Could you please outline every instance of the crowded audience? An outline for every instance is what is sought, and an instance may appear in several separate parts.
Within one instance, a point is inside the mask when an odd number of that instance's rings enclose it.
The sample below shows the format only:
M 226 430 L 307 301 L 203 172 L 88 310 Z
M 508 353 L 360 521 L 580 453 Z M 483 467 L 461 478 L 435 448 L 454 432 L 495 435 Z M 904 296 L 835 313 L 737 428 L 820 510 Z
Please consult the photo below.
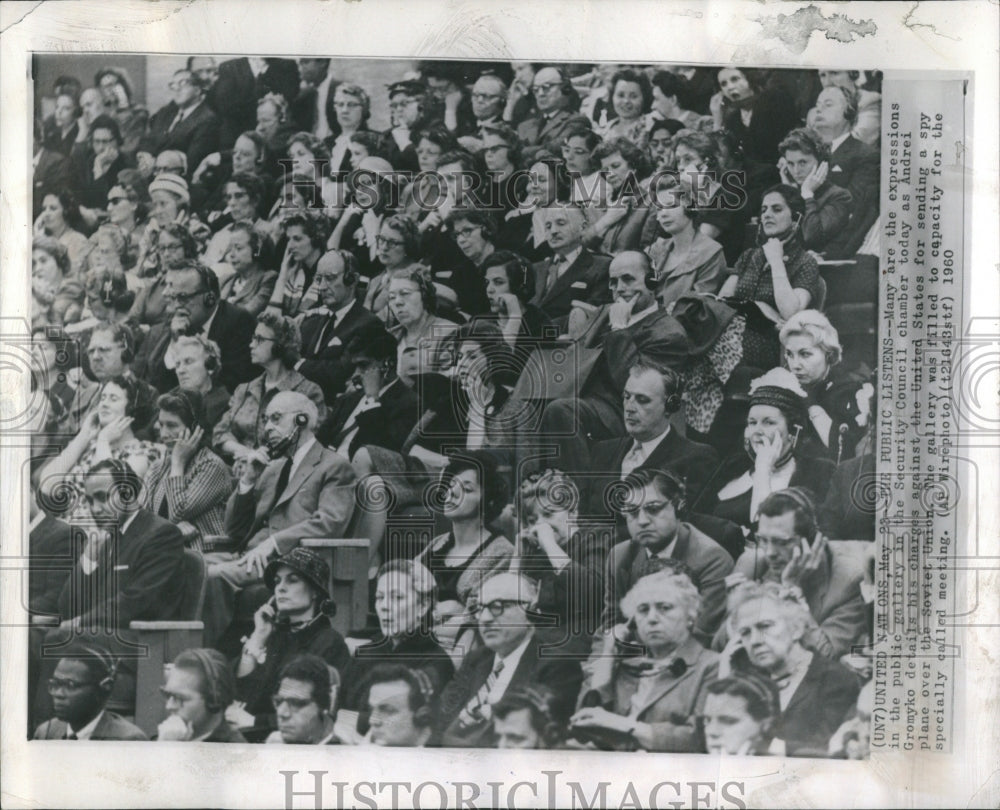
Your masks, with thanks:
M 154 89 L 134 86 L 126 70 L 95 61 L 93 76 L 63 77 L 42 91 L 36 128 L 31 293 L 34 405 L 44 442 L 32 442 L 30 737 L 42 740 L 132 740 L 651 751 L 740 755 L 859 756 L 872 669 L 871 568 L 876 517 L 852 496 L 855 479 L 872 469 L 875 302 L 857 297 L 859 273 L 877 274 L 879 72 L 673 68 L 666 65 L 418 62 L 383 88 L 335 59 L 190 56 Z M 179 619 L 189 627 L 152 674 L 128 652 L 138 635 Z M 80 554 L 71 572 L 34 563 L 55 545 Z M 81 635 L 103 621 L 115 633 Z

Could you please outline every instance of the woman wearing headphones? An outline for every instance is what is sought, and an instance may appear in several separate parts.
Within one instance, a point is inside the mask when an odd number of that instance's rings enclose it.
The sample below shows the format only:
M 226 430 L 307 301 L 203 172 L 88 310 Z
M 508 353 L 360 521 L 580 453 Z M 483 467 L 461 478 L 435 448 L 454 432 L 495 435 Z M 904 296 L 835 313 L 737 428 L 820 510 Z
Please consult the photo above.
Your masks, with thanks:
M 203 402 L 199 393 L 180 389 L 160 396 L 156 404 L 158 411 L 156 426 L 159 439 L 170 452 L 150 467 L 145 479 L 144 507 L 177 524 L 187 539 L 208 535 L 225 535 L 225 503 L 234 487 L 232 475 L 222 460 L 209 448 L 210 430 L 206 422 Z
M 194 393 L 201 398 L 205 414 L 204 424 L 210 436 L 215 426 L 229 407 L 230 393 L 220 379 L 221 365 L 221 350 L 216 342 L 199 334 L 178 337 L 175 344 L 175 369 L 178 385 L 171 393 L 182 391 Z
M 420 252 L 420 235 L 416 224 L 408 216 L 398 214 L 389 216 L 382 220 L 376 239 L 377 259 L 384 269 L 370 280 L 365 297 L 364 305 L 384 322 L 392 324 L 391 315 L 388 303 L 388 289 L 391 279 L 397 275 L 412 273 L 423 266 L 419 264 Z
M 315 553 L 303 548 L 298 548 L 268 563 L 263 579 L 272 597 L 254 613 L 254 630 L 245 641 L 240 658 L 236 665 L 237 698 L 245 704 L 245 710 L 254 717 L 253 732 L 248 732 L 252 740 L 262 740 L 277 727 L 272 697 L 280 684 L 279 675 L 284 666 L 297 656 L 306 653 L 318 656 L 338 671 L 341 679 L 350 661 L 350 653 L 342 636 L 333 626 L 330 617 L 336 609 L 329 592 L 330 570 L 325 561 Z
M 113 458 L 127 462 L 140 478 L 144 477 L 151 465 L 162 459 L 164 449 L 162 445 L 136 438 L 132 428 L 147 424 L 153 407 L 147 387 L 134 377 L 122 375 L 111 378 L 101 385 L 97 398 L 97 407 L 86 416 L 79 431 L 62 452 L 43 467 L 40 473 L 40 493 L 52 503 L 64 503 L 70 511 L 66 518 L 69 522 L 88 520 L 90 513 L 82 496 L 86 475 L 90 468 L 104 459 Z
M 85 296 L 86 306 L 80 314 L 80 319 L 65 326 L 66 335 L 79 341 L 81 347 L 88 345 L 91 333 L 98 324 L 114 324 L 130 330 L 133 341 L 137 346 L 143 336 L 139 326 L 131 316 L 131 312 L 136 296 L 135 292 L 129 289 L 125 274 L 120 269 L 116 271 L 95 269 L 88 273 L 85 284 Z M 83 369 L 86 373 L 90 367 L 85 353 L 83 359 Z
M 238 385 L 232 395 L 228 409 L 213 430 L 212 445 L 221 456 L 235 464 L 264 451 L 258 449 L 262 446 L 266 424 L 265 413 L 267 405 L 278 391 L 295 391 L 305 395 L 317 405 L 319 424 L 325 417 L 326 409 L 322 392 L 319 386 L 302 376 L 294 367 L 299 357 L 301 342 L 298 328 L 292 319 L 266 311 L 260 315 L 251 342 L 251 363 L 264 368 L 264 373 L 249 382 Z M 268 463 L 265 453 L 260 459 Z
M 233 175 L 225 184 L 225 197 L 227 201 L 228 222 L 217 230 L 210 239 L 201 260 L 213 268 L 229 259 L 227 255 L 231 234 L 236 223 L 248 223 L 260 236 L 270 238 L 272 231 L 272 224 L 261 217 L 260 213 L 265 193 L 263 182 L 256 174 L 239 173 Z M 216 272 L 221 276 L 227 276 L 228 268 L 220 268 Z M 216 221 L 216 227 L 226 221 L 224 217 Z
M 271 203 L 270 190 L 274 184 L 274 177 L 264 172 L 265 143 L 260 134 L 252 129 L 241 134 L 236 140 L 232 150 L 212 153 L 204 159 L 194 172 L 190 188 L 192 207 L 202 215 L 202 219 L 211 224 L 223 214 L 228 204 L 225 194 L 227 183 L 232 176 L 242 173 L 254 174 L 261 179 L 266 196 L 261 210 L 269 210 Z
M 513 349 L 518 373 L 523 366 L 535 345 L 548 328 L 555 328 L 548 315 L 530 300 L 535 296 L 535 274 L 526 260 L 515 253 L 506 250 L 492 252 L 482 264 L 485 279 L 486 293 L 491 312 L 506 342 Z
M 388 309 L 396 325 L 389 330 L 398 341 L 399 373 L 404 380 L 412 380 L 415 374 L 430 372 L 440 372 L 449 368 L 452 362 L 448 337 L 458 328 L 455 323 L 437 316 L 437 295 L 434 285 L 422 269 L 403 271 L 395 274 L 388 285 L 387 297 Z
M 815 259 L 805 251 L 799 227 L 804 211 L 804 203 L 797 189 L 786 185 L 776 185 L 764 192 L 761 211 L 760 245 L 746 249 L 737 262 L 734 274 L 727 279 L 719 293 L 720 297 L 734 299 L 746 322 L 742 338 L 741 365 L 763 370 L 779 365 L 781 354 L 777 326 L 805 308 L 821 309 L 821 281 Z
M 186 226 L 178 222 L 158 228 L 150 238 L 149 250 L 142 254 L 137 271 L 144 277 L 145 285 L 138 293 L 130 314 L 142 327 L 152 327 L 167 320 L 168 304 L 165 297 L 166 287 L 166 270 L 173 264 L 197 259 L 198 245 Z
M 793 486 L 808 488 L 820 503 L 824 498 L 835 468 L 833 462 L 803 450 L 799 435 L 807 423 L 806 393 L 792 373 L 783 368 L 775 368 L 750 383 L 749 408 L 744 436 L 744 449 L 723 460 L 705 486 L 693 508 L 695 512 L 709 513 L 732 521 L 743 527 L 746 534 L 756 524 L 758 507 L 770 493 Z
M 264 310 L 271 298 L 278 275 L 277 271 L 264 269 L 261 265 L 261 256 L 267 240 L 249 221 L 235 222 L 228 227 L 229 239 L 225 259 L 236 272 L 221 284 L 220 294 L 222 299 L 242 308 L 256 316 Z

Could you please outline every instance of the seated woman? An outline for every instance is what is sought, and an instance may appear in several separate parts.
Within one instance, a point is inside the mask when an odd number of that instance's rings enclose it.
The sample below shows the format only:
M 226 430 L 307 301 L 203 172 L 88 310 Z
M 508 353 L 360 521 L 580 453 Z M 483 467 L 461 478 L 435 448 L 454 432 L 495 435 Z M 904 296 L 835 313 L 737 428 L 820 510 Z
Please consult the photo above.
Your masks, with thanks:
M 859 693 L 860 683 L 857 676 L 844 666 L 805 649 L 800 642 L 810 619 L 808 609 L 801 597 L 775 583 L 762 584 L 748 582 L 737 585 L 730 597 L 730 613 L 728 623 L 730 643 L 721 655 L 720 668 L 727 672 L 753 667 L 771 679 L 778 688 L 781 713 L 779 726 L 788 756 L 826 756 L 830 739 L 852 711 Z
M 273 233 L 272 224 L 262 218 L 260 211 L 265 194 L 265 188 L 262 180 L 257 175 L 248 173 L 240 173 L 232 175 L 225 185 L 225 197 L 227 201 L 227 214 L 214 223 L 218 228 L 210 239 L 202 257 L 202 261 L 213 268 L 225 262 L 234 225 L 243 222 L 247 223 L 262 236 L 270 238 Z M 229 268 L 225 268 L 223 275 L 230 273 Z
M 217 343 L 200 335 L 178 337 L 175 346 L 175 372 L 178 382 L 175 392 L 179 390 L 195 393 L 201 398 L 204 411 L 204 424 L 210 439 L 215 426 L 229 407 L 230 393 L 220 381 L 221 363 L 221 351 Z
M 784 741 L 775 738 L 781 713 L 778 688 L 770 679 L 751 671 L 736 672 L 709 685 L 700 722 L 707 752 L 730 755 L 784 755 Z
M 496 247 L 523 255 L 529 261 L 538 261 L 552 256 L 552 250 L 548 243 L 544 225 L 543 210 L 556 201 L 570 200 L 570 177 L 562 161 L 555 157 L 547 156 L 534 161 L 529 168 L 525 195 L 520 207 L 507 213 L 500 225 L 496 240 Z
M 746 249 L 737 261 L 734 274 L 727 279 L 720 290 L 719 297 L 732 299 L 746 319 L 742 340 L 742 365 L 764 370 L 779 365 L 780 347 L 776 326 L 803 309 L 821 307 L 821 283 L 816 262 L 804 249 L 798 226 L 804 212 L 804 204 L 797 190 L 787 185 L 777 185 L 765 192 L 761 212 L 761 245 Z
M 607 142 L 622 138 L 626 139 L 641 149 L 645 149 L 647 138 L 649 121 L 648 116 L 652 109 L 653 93 L 649 79 L 645 73 L 628 68 L 615 72 L 608 85 L 608 98 L 614 115 L 599 133 Z
M 82 267 L 84 277 L 90 274 L 105 271 L 124 274 L 130 290 L 138 290 L 144 285 L 137 273 L 125 272 L 125 262 L 127 258 L 127 242 L 123 231 L 117 226 L 105 222 L 91 236 L 88 241 L 89 248 Z
M 520 142 L 514 130 L 502 123 L 485 125 L 481 131 L 483 146 L 480 153 L 485 165 L 488 184 L 484 195 L 491 210 L 498 211 L 504 214 L 518 207 L 524 196 L 527 178 L 523 173 L 516 171 L 521 161 Z
M 97 396 L 97 407 L 85 418 L 80 430 L 61 453 L 46 464 L 40 472 L 40 495 L 54 503 L 65 503 L 69 509 L 66 521 L 90 520 L 90 512 L 82 496 L 87 471 L 100 461 L 113 458 L 127 462 L 140 478 L 144 477 L 150 467 L 162 457 L 164 449 L 160 444 L 136 439 L 132 426 L 147 425 L 154 404 L 149 397 L 149 388 L 131 376 L 116 376 L 103 383 Z
M 136 271 L 142 239 L 145 232 L 149 198 L 147 182 L 136 169 L 125 169 L 118 173 L 117 183 L 108 191 L 107 202 L 108 221 L 121 229 L 126 239 L 127 251 L 124 266 L 126 271 Z
M 751 382 L 743 451 L 724 459 L 703 489 L 693 509 L 730 520 L 744 527 L 745 534 L 756 522 L 757 510 L 761 502 L 771 493 L 792 486 L 809 488 L 819 502 L 824 498 L 835 467 L 831 461 L 803 450 L 799 437 L 806 423 L 806 394 L 793 375 L 785 369 L 776 368 Z
M 224 260 L 236 271 L 221 284 L 220 297 L 256 316 L 264 310 L 271 298 L 278 275 L 277 271 L 264 269 L 261 258 L 265 248 L 271 248 L 270 241 L 248 222 L 242 221 L 229 225 L 229 241 Z
M 438 297 L 436 287 L 429 279 L 425 270 L 417 269 L 396 272 L 389 284 L 386 297 L 390 314 L 396 325 L 389 329 L 398 342 L 398 351 L 400 358 L 409 350 L 417 350 L 417 364 L 416 373 L 439 372 L 451 365 L 449 336 L 457 329 L 457 324 L 437 316 Z M 400 363 L 400 374 L 405 380 L 408 375 L 403 373 L 403 364 Z
M 364 305 L 384 322 L 391 323 L 388 295 L 389 282 L 397 275 L 415 272 L 420 266 L 420 237 L 415 222 L 404 215 L 391 215 L 382 220 L 376 239 L 377 257 L 383 269 L 371 279 L 365 296 Z
M 571 735 L 607 750 L 640 750 L 664 752 L 693 752 L 701 749 L 696 723 L 703 708 L 708 686 L 717 678 L 718 654 L 705 649 L 690 635 L 702 601 L 688 575 L 665 569 L 640 578 L 621 601 L 621 609 L 629 624 L 617 626 L 605 634 L 603 648 L 588 662 L 590 673 L 581 690 L 580 707 L 571 719 Z M 624 649 L 645 648 L 641 657 L 623 655 Z
M 201 536 L 225 534 L 225 508 L 227 499 L 234 488 L 234 481 L 230 471 L 222 461 L 209 447 L 210 432 L 205 421 L 204 408 L 200 394 L 180 389 L 160 396 L 156 404 L 159 413 L 155 422 L 159 439 L 169 452 L 149 468 L 144 481 L 144 506 L 178 526 L 189 542 L 197 543 Z
M 197 648 L 185 650 L 177 656 L 169 670 L 165 684 L 160 690 L 165 699 L 166 719 L 160 723 L 155 737 L 156 741 L 171 742 L 177 741 L 202 742 L 247 743 L 246 738 L 225 719 L 225 711 L 234 699 L 236 691 L 235 679 L 230 665 L 221 652 L 213 649 Z
M 870 419 L 867 384 L 872 385 L 863 375 L 847 371 L 841 364 L 842 352 L 837 331 L 822 312 L 810 309 L 795 314 L 784 323 L 779 334 L 784 356 L 783 363 L 794 375 L 807 394 L 808 427 L 801 441 L 809 441 L 819 454 L 827 456 L 837 464 L 855 456 L 855 449 L 864 436 Z
M 292 162 L 291 173 L 309 177 L 320 189 L 322 202 L 330 206 L 342 207 L 343 203 L 339 198 L 340 192 L 338 184 L 330 177 L 335 170 L 332 165 L 330 151 L 324 142 L 309 132 L 297 132 L 289 138 L 287 156 Z M 316 203 L 313 199 L 309 203 Z
M 722 246 L 712 238 L 697 230 L 690 191 L 671 175 L 664 175 L 656 184 L 654 215 L 661 234 L 645 251 L 650 259 L 657 286 L 656 296 L 660 308 L 668 311 L 674 302 L 683 295 L 694 293 L 716 294 L 723 283 L 726 267 Z
M 329 136 L 326 141 L 330 154 L 330 175 L 336 179 L 342 179 L 351 168 L 351 141 L 355 136 L 365 134 L 378 135 L 370 130 L 368 124 L 371 111 L 371 103 L 369 93 L 357 84 L 343 83 L 336 86 L 333 102 L 338 134 Z
M 66 275 L 75 278 L 82 273 L 82 264 L 88 249 L 87 239 L 81 231 L 84 226 L 76 198 L 67 190 L 46 193 L 42 201 L 42 211 L 35 223 L 34 236 L 48 236 L 59 242 L 68 252 L 70 269 Z
M 805 208 L 801 223 L 802 240 L 806 249 L 822 253 L 830 240 L 844 229 L 849 222 L 853 204 L 851 192 L 828 181 L 830 153 L 830 147 L 814 129 L 800 128 L 791 131 L 779 145 L 780 158 L 778 164 L 782 182 L 798 189 L 805 203 Z
M 66 335 L 78 341 L 81 347 L 86 347 L 95 328 L 100 324 L 113 324 L 129 330 L 135 344 L 140 343 L 143 335 L 139 326 L 130 315 L 136 296 L 135 292 L 129 289 L 125 274 L 120 270 L 105 270 L 95 269 L 88 272 L 85 283 L 85 307 L 79 314 L 80 319 L 66 326 L 64 331 Z M 84 353 L 82 370 L 86 373 L 91 373 L 89 359 Z
M 268 196 L 263 202 L 263 210 L 269 209 L 272 201 L 268 190 L 272 187 L 274 179 L 263 171 L 265 148 L 263 138 L 255 130 L 248 130 L 238 136 L 232 150 L 209 154 L 194 171 L 190 188 L 193 209 L 199 212 L 204 221 L 213 224 L 224 212 L 228 203 L 225 194 L 227 181 L 235 174 L 250 173 L 259 176 Z
M 225 459 L 235 464 L 253 456 L 262 443 L 266 423 L 265 414 L 267 404 L 278 391 L 295 391 L 305 395 L 316 404 L 320 421 L 324 420 L 326 411 L 322 391 L 318 385 L 302 376 L 294 367 L 299 358 L 301 340 L 298 329 L 292 319 L 266 311 L 258 317 L 258 322 L 251 340 L 251 361 L 264 369 L 263 374 L 247 383 L 238 384 L 229 401 L 229 408 L 216 425 L 212 435 L 212 447 Z
M 167 320 L 168 303 L 165 297 L 166 285 L 166 270 L 173 264 L 197 259 L 198 244 L 185 224 L 174 223 L 162 227 L 149 236 L 147 251 L 141 254 L 136 270 L 146 283 L 137 294 L 130 315 L 140 326 L 151 327 Z
M 474 639 L 476 623 L 470 610 L 478 597 L 480 583 L 494 572 L 507 569 L 515 548 L 507 538 L 488 528 L 500 515 L 508 500 L 507 486 L 492 455 L 484 451 L 471 450 L 451 458 L 441 473 L 440 486 L 444 492 L 440 511 L 450 524 L 449 531 L 434 538 L 415 560 L 430 570 L 437 587 L 438 600 L 433 617 L 435 632 L 440 643 L 454 658 L 460 659 Z
M 526 260 L 518 254 L 504 250 L 491 253 L 482 264 L 485 281 L 485 290 L 491 313 L 500 329 L 504 340 L 514 351 L 516 366 L 515 370 L 522 368 L 535 344 L 548 328 L 553 335 L 557 329 L 547 314 L 531 301 L 535 294 L 536 275 Z
M 537 581 L 539 586 L 537 606 L 540 613 L 558 617 L 557 627 L 564 638 L 564 651 L 579 649 L 585 656 L 589 653 L 591 636 L 600 628 L 604 590 L 604 572 L 609 548 L 592 532 L 580 531 L 578 524 L 579 491 L 571 479 L 559 470 L 549 470 L 529 476 L 522 481 L 518 495 L 517 514 L 519 524 L 510 571 L 523 574 Z
M 591 216 L 593 223 L 584 231 L 583 242 L 590 249 L 611 255 L 627 250 L 639 250 L 644 227 L 650 212 L 647 198 L 648 188 L 644 182 L 649 174 L 648 162 L 642 149 L 623 136 L 604 142 L 595 149 L 592 157 L 600 163 L 610 191 L 610 197 L 606 204 L 596 207 Z
M 371 642 L 357 648 L 345 672 L 342 707 L 354 711 L 363 711 L 365 707 L 365 681 L 375 667 L 381 664 L 402 663 L 411 668 L 425 670 L 438 692 L 450 681 L 454 673 L 452 660 L 433 636 L 433 620 L 437 599 L 437 585 L 432 575 L 422 563 L 411 560 L 395 559 L 383 565 L 378 574 L 374 600 L 375 612 L 378 617 L 380 632 Z M 359 733 L 365 734 L 368 728 L 358 728 Z
M 565 170 L 571 182 L 569 197 L 571 201 L 587 205 L 603 205 L 607 192 L 607 183 L 602 173 L 599 159 L 595 158 L 594 151 L 602 142 L 602 138 L 590 129 L 582 126 L 569 129 L 561 141 L 561 153 Z
M 53 238 L 44 236 L 35 236 L 32 245 L 31 291 L 31 322 L 33 330 L 47 325 L 60 326 L 66 317 L 68 308 L 74 310 L 78 319 L 80 307 L 76 300 L 80 297 L 79 282 L 66 278 L 70 265 L 68 252 L 64 246 Z M 63 290 L 63 302 L 59 306 L 60 290 Z
M 273 596 L 254 613 L 254 630 L 245 642 L 235 670 L 237 699 L 245 704 L 245 711 L 255 718 L 252 737 L 262 739 L 277 727 L 271 698 L 280 684 L 278 677 L 284 665 L 298 655 L 308 653 L 318 656 L 343 675 L 350 660 L 350 653 L 342 636 L 333 627 L 330 616 L 335 607 L 331 602 L 328 587 L 330 576 L 329 566 L 318 554 L 303 548 L 298 548 L 270 562 L 265 570 L 264 581 Z
M 448 231 L 466 261 L 431 266 L 432 277 L 438 290 L 443 286 L 446 300 L 449 304 L 455 304 L 466 316 L 478 316 L 488 311 L 488 303 L 485 293 L 483 278 L 483 269 L 496 249 L 497 221 L 493 211 L 466 207 L 455 207 L 447 219 Z

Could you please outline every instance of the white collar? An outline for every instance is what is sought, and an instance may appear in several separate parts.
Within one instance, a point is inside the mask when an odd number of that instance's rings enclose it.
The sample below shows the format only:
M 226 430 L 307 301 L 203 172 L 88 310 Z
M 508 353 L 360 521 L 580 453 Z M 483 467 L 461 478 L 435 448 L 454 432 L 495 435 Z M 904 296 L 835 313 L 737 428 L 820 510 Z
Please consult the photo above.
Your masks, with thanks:
M 346 315 L 349 310 L 354 306 L 355 302 L 353 299 L 344 306 L 333 313 L 334 314 L 335 324 L 339 323 Z
M 583 250 L 583 246 L 581 245 L 565 255 L 564 259 L 559 263 L 564 273 L 580 256 Z M 557 253 L 556 256 L 560 256 L 562 255 Z
M 532 628 L 519 645 L 506 656 L 501 657 L 498 653 L 494 655 L 494 670 L 498 663 L 502 663 L 505 672 L 511 672 L 516 668 L 533 637 L 534 633 Z
M 652 305 L 641 311 L 630 316 L 625 326 L 630 326 L 638 322 L 657 311 L 658 305 L 655 299 Z
M 103 708 L 93 720 L 80 729 L 73 732 L 78 740 L 89 740 L 92 736 L 97 726 L 106 712 Z M 72 732 L 72 727 L 67 723 L 67 733 Z
M 34 531 L 47 516 L 45 512 L 40 509 L 33 519 L 29 523 L 29 532 Z
M 851 136 L 851 131 L 849 130 L 840 136 L 832 140 L 830 148 L 831 153 L 833 152 L 843 143 Z
M 299 466 L 308 452 L 316 441 L 314 434 L 298 448 L 293 455 L 290 471 L 290 476 Z
M 645 549 L 648 559 L 655 557 L 663 559 L 670 559 L 677 541 L 677 537 L 676 533 L 674 539 L 669 542 L 665 547 L 658 552 L 653 553 L 646 549 Z
M 664 439 L 669 433 L 671 428 L 668 422 L 667 428 L 659 435 L 645 442 L 637 442 L 645 459 L 649 457 L 655 449 Z
M 267 69 L 268 65 L 265 58 L 261 57 L 254 57 L 252 56 L 247 58 L 250 69 L 255 78 L 258 77 Z

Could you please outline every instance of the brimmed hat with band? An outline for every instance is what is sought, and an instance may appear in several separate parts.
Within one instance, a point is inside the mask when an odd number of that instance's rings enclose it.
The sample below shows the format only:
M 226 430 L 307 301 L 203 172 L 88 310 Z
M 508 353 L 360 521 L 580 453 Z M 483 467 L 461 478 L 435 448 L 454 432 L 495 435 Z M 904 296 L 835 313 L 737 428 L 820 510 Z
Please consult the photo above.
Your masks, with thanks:
M 269 590 L 275 591 L 277 570 L 282 566 L 288 567 L 306 579 L 323 599 L 330 600 L 330 596 L 327 583 L 330 577 L 330 570 L 328 565 L 318 554 L 303 548 L 296 548 L 286 554 L 270 562 L 265 569 L 264 576 L 264 581 Z

